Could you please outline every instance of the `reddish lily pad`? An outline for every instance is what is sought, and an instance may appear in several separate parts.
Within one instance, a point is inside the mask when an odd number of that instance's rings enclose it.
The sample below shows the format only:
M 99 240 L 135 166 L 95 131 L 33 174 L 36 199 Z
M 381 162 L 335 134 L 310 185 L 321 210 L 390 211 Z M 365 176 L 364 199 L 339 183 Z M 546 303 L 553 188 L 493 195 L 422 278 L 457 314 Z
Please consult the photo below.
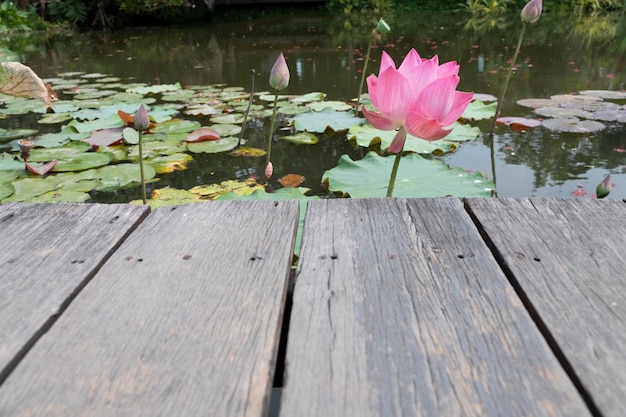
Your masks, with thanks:
M 304 182 L 305 178 L 304 176 L 297 174 L 288 174 L 279 179 L 279 183 L 284 187 L 289 187 L 293 188 L 298 187 Z
M 123 139 L 122 131 L 125 129 L 122 127 L 103 129 L 91 132 L 90 136 L 83 140 L 95 147 L 108 146 L 118 145 L 122 143 Z
M 191 132 L 188 136 L 184 138 L 184 141 L 189 142 L 215 141 L 220 139 L 219 133 L 211 129 L 206 127 L 202 127 Z
M 36 165 L 38 166 L 28 163 L 30 162 L 25 162 L 25 166 L 28 171 L 36 175 L 41 176 L 45 175 L 50 172 L 54 168 L 57 163 L 57 160 L 54 160 L 42 165 Z
M 523 130 L 527 128 L 537 127 L 541 125 L 541 123 L 539 120 L 531 119 L 520 117 L 501 117 L 496 120 L 497 124 L 506 125 L 510 127 L 514 130 Z

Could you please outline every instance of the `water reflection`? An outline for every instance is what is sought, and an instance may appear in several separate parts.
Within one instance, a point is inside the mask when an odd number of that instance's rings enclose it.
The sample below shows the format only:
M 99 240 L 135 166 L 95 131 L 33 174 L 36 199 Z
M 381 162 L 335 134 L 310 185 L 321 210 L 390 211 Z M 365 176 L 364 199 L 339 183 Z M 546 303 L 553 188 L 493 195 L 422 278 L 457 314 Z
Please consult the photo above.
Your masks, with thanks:
M 331 99 L 351 100 L 356 94 L 371 24 L 342 24 L 325 17 L 300 16 L 281 20 L 250 20 L 236 23 L 166 28 L 143 28 L 110 33 L 90 33 L 68 38 L 59 37 L 40 44 L 14 42 L 9 47 L 18 54 L 18 58 L 44 77 L 51 77 L 60 72 L 78 71 L 95 72 L 152 83 L 180 83 L 188 86 L 221 83 L 249 88 L 250 69 L 256 69 L 256 90 L 268 89 L 267 77 L 279 51 L 284 53 L 293 76 L 287 92 L 295 95 L 322 90 Z M 515 104 L 521 98 L 546 98 L 552 95 L 591 89 L 623 90 L 626 82 L 626 25 L 621 14 L 589 17 L 555 16 L 547 13 L 527 32 L 501 115 L 535 117 L 532 110 Z M 498 196 L 557 195 L 566 197 L 583 186 L 590 194 L 609 171 L 616 185 L 610 197 L 626 197 L 625 154 L 617 150 L 626 148 L 626 131 L 623 124 L 609 122 L 607 129 L 599 133 L 580 135 L 554 133 L 541 128 L 517 133 L 500 126 L 496 131 Z M 499 95 L 520 28 L 518 15 L 497 14 L 481 20 L 467 19 L 467 15 L 421 15 L 386 18 L 393 30 L 372 53 L 371 69 L 376 72 L 383 47 L 398 63 L 413 46 L 426 58 L 438 53 L 441 61 L 457 60 L 461 65 L 461 90 Z M 274 153 L 285 162 L 281 172 L 298 172 L 307 177 L 306 185 L 323 194 L 319 181 L 323 172 L 336 164 L 341 153 L 354 152 L 339 134 L 310 148 L 278 143 Z M 189 171 L 172 174 L 172 185 L 186 187 L 195 182 L 209 183 L 233 177 L 235 172 L 262 171 L 253 161 L 250 167 L 232 158 L 211 156 L 196 159 Z M 480 137 L 475 143 L 462 145 L 454 154 L 443 158 L 451 164 L 492 176 L 488 148 Z M 260 130 L 259 137 L 266 137 L 262 127 L 247 130 L 251 135 Z M 482 131 L 488 131 L 488 123 L 481 123 Z

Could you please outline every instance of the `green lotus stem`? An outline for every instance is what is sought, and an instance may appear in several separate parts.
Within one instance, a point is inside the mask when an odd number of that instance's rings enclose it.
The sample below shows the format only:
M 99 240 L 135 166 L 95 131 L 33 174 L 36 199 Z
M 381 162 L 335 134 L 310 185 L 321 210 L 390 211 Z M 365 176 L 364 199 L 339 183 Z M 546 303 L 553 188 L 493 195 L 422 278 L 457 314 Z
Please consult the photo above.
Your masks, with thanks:
M 240 134 L 237 145 L 238 148 L 239 146 L 240 148 L 243 137 L 247 122 L 247 121 L 253 100 L 254 90 L 254 83 L 255 69 L 251 69 L 251 89 L 247 108 L 245 113 L 241 131 Z
M 274 130 L 275 121 L 278 98 L 278 90 L 276 90 L 273 108 L 273 112 L 271 122 L 269 135 L 268 142 L 267 151 L 266 166 L 270 163 L 271 159 L 271 153 L 272 141 Z
M 360 83 L 357 97 L 357 101 L 355 109 L 355 116 L 358 117 L 359 113 L 359 109 L 361 96 L 364 83 L 366 74 L 366 71 L 370 55 L 371 50 L 374 42 L 374 37 L 373 34 L 370 38 L 362 71 Z
M 392 197 L 393 192 L 397 173 L 402 155 L 402 150 L 401 150 L 397 153 L 396 153 L 389 182 L 387 189 L 387 192 L 386 197 L 388 198 Z
M 145 178 L 143 160 L 143 151 L 142 136 L 142 132 L 140 129 L 138 132 L 138 141 L 139 159 L 140 171 L 140 175 L 142 190 L 142 200 L 144 205 L 148 204 L 147 203 L 146 186 Z
M 512 60 L 509 70 L 507 74 L 500 99 L 497 106 L 495 115 L 490 129 L 489 136 L 493 142 L 493 133 L 496 125 L 496 121 L 499 116 L 506 92 L 519 52 L 525 32 L 526 28 L 526 23 L 524 22 L 522 27 L 518 41 Z

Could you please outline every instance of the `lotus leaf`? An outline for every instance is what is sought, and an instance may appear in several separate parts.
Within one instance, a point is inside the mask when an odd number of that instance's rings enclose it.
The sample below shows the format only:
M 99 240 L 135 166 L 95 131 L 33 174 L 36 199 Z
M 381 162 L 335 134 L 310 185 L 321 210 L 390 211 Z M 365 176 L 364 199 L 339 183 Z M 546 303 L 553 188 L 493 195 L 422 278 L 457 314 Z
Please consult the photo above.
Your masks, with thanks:
M 584 95 L 589 95 L 597 97 L 604 99 L 622 100 L 626 100 L 626 91 L 602 90 L 585 90 L 583 91 L 579 91 L 579 94 Z
M 238 195 L 248 195 L 257 190 L 263 190 L 264 186 L 251 179 L 248 179 L 243 181 L 235 180 L 228 180 L 218 184 L 203 185 L 194 187 L 189 190 L 205 199 L 214 199 L 226 193 L 232 192 Z
M 292 105 L 288 106 L 284 106 L 277 109 L 277 113 L 286 115 L 290 116 L 297 115 L 309 112 L 311 112 L 311 109 L 305 106 L 299 105 Z
M 294 120 L 294 125 L 297 131 L 303 131 L 323 133 L 326 132 L 328 127 L 333 131 L 337 131 L 348 130 L 351 126 L 365 123 L 365 119 L 355 117 L 353 113 L 341 111 L 335 111 L 329 108 L 326 108 L 319 112 L 309 112 L 296 116 Z
M 55 159 L 62 160 L 75 157 L 77 155 L 82 155 L 93 148 L 91 145 L 85 142 L 79 141 L 72 141 L 61 147 L 51 148 L 36 148 L 31 150 L 29 161 L 34 162 L 47 162 Z
M 326 96 L 327 95 L 321 92 L 312 92 L 303 95 L 297 96 L 291 99 L 292 102 L 297 103 L 306 103 L 324 100 Z
M 352 106 L 342 101 L 320 101 L 314 102 L 309 104 L 308 106 L 311 110 L 319 112 L 325 110 L 323 109 L 329 108 L 335 111 L 348 111 L 354 108 Z
M 403 156 L 400 163 L 394 188 L 394 196 L 409 197 L 441 197 L 450 195 L 460 197 L 489 197 L 495 185 L 479 173 L 469 173 L 463 169 L 457 168 L 452 169 L 447 165 L 437 160 L 430 160 L 413 153 Z M 341 156 L 338 166 L 327 171 L 323 175 L 323 180 L 328 186 L 331 191 L 355 198 L 378 197 L 385 197 L 395 156 L 383 157 L 373 152 L 369 152 L 362 161 L 353 161 L 346 155 Z
M 230 136 L 231 137 L 223 137 L 222 139 L 215 141 L 207 141 L 196 143 L 188 143 L 188 151 L 195 153 L 217 153 L 230 151 L 236 148 L 239 142 L 238 138 Z
M 57 202 L 76 203 L 83 203 L 89 200 L 92 197 L 88 194 L 83 192 L 78 191 L 64 190 L 55 190 L 43 194 L 33 198 L 28 201 L 35 203 L 53 203 Z
M 72 172 L 101 167 L 109 164 L 112 159 L 112 155 L 101 152 L 91 152 L 87 153 L 66 156 L 62 159 L 59 160 L 52 170 L 55 172 Z
M 56 189 L 56 185 L 54 181 L 49 180 L 50 177 L 45 178 L 41 177 L 36 177 L 34 178 L 25 178 L 13 181 L 14 193 L 8 197 L 2 200 L 2 202 L 19 202 L 30 201 L 36 197 Z
M 238 135 L 241 131 L 242 127 L 238 125 L 226 124 L 214 124 L 210 127 L 222 137 Z
M 186 190 L 182 190 L 166 187 L 165 188 L 154 190 L 150 198 L 146 203 L 153 209 L 160 207 L 185 204 L 196 203 L 203 201 L 198 195 Z M 143 200 L 132 200 L 130 204 L 143 204 Z
M 187 133 L 201 127 L 200 122 L 187 120 L 173 119 L 166 122 L 160 124 L 150 130 L 154 133 L 163 133 L 167 134 L 180 133 L 184 132 Z
M 98 173 L 101 183 L 94 189 L 98 191 L 112 191 L 127 187 L 139 185 L 141 182 L 139 165 L 131 163 L 122 163 L 124 164 L 111 165 L 100 168 L 98 168 Z M 156 172 L 154 168 L 149 165 L 144 165 L 145 179 L 150 180 L 156 176 Z
M 14 193 L 14 186 L 9 182 L 0 182 L 0 201 L 10 196 Z
M 291 142 L 297 144 L 301 144 L 310 145 L 317 144 L 319 140 L 317 136 L 311 133 L 304 131 L 306 132 L 300 132 L 294 135 L 280 136 L 279 139 Z
M 180 90 L 181 88 L 180 82 L 175 84 L 163 84 L 151 86 L 129 88 L 125 91 L 132 93 L 140 94 L 144 95 L 162 93 L 164 92 Z
M 578 133 L 586 133 L 599 131 L 604 129 L 606 127 L 603 123 L 591 120 L 586 120 L 582 121 L 574 117 L 569 118 L 565 118 L 545 119 L 542 124 L 545 128 L 561 132 Z
M 461 117 L 462 119 L 469 120 L 482 120 L 489 119 L 495 116 L 496 111 L 497 107 L 497 102 L 486 104 L 482 101 L 478 100 L 475 100 L 470 103 Z
M 189 106 L 184 112 L 185 114 L 197 116 L 200 115 L 212 115 L 221 114 L 222 110 L 215 107 L 211 105 L 201 104 L 203 105 L 199 105 Z
M 190 154 L 180 153 L 175 154 L 170 155 L 157 157 L 146 162 L 154 168 L 155 168 L 157 174 L 170 173 L 174 171 L 187 169 L 187 163 L 193 159 Z
M 37 135 L 38 130 L 34 129 L 10 129 L 8 130 L 0 128 L 0 142 L 3 142 L 12 140 L 29 136 Z
M 51 114 L 47 114 L 38 120 L 38 123 L 43 124 L 53 124 L 65 122 L 72 119 L 74 117 L 69 113 L 49 113 Z
M 407 134 L 407 140 L 404 147 L 404 152 L 414 152 L 424 154 L 428 154 L 433 153 L 439 155 L 456 149 L 456 143 L 474 140 L 480 135 L 480 129 L 466 124 L 457 123 L 453 125 L 452 132 L 443 139 L 435 141 L 426 141 Z M 359 146 L 368 147 L 380 144 L 381 149 L 387 149 L 391 143 L 396 132 L 394 131 L 385 131 L 376 129 L 369 125 L 364 126 L 353 126 L 348 133 L 348 137 L 350 141 Z
M 7 155 L 0 155 L 0 173 L 7 171 L 20 170 L 24 168 L 24 162 L 16 160 L 11 157 Z
M 230 113 L 232 114 L 228 114 L 211 117 L 211 123 L 232 124 L 238 124 L 243 123 L 245 117 L 243 114 L 239 113 Z
M 267 153 L 266 151 L 261 149 L 255 148 L 243 147 L 239 147 L 231 152 L 231 156 L 246 157 L 261 157 L 266 155 Z
M 78 141 L 89 137 L 89 132 L 82 133 L 78 133 L 72 128 L 65 127 L 58 133 L 48 133 L 40 136 L 35 139 L 35 146 L 39 147 L 50 148 L 61 146 L 67 143 L 71 140 L 75 140 Z
M 77 120 L 73 120 L 66 126 L 71 127 L 80 133 L 85 133 L 89 132 L 108 128 L 123 127 L 124 123 L 115 112 L 115 114 L 111 114 L 106 118 L 103 119 L 99 118 L 95 120 L 86 122 L 78 122 Z

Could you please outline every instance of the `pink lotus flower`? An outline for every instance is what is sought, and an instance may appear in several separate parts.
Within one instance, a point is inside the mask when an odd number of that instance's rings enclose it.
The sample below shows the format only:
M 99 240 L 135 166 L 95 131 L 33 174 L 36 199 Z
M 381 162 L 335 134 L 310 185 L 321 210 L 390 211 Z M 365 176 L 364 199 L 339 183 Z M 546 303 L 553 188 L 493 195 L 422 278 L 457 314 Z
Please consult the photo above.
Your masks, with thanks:
M 408 54 L 398 69 L 390 56 L 383 50 L 379 75 L 370 75 L 367 79 L 370 98 L 377 112 L 372 112 L 362 107 L 363 114 L 369 123 L 379 130 L 399 130 L 388 150 L 395 153 L 399 152 L 403 149 L 407 133 L 420 138 L 431 141 L 442 139 L 452 131 L 445 128 L 453 124 L 463 113 L 473 97 L 472 93 L 455 91 L 460 79 L 458 75 L 459 65 L 454 62 L 449 62 L 439 65 L 437 55 L 430 59 L 422 59 L 413 48 Z

